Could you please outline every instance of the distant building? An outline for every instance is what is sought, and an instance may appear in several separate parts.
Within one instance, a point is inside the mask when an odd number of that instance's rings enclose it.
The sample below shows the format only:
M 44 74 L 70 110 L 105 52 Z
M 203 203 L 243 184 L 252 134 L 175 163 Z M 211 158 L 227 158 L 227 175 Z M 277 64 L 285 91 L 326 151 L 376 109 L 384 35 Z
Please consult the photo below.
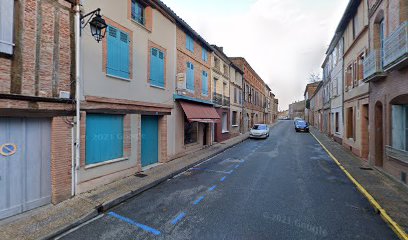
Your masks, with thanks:
M 289 105 L 289 118 L 292 119 L 296 118 L 297 117 L 304 119 L 305 117 L 305 100 L 300 101 L 296 102 L 295 102 Z
M 310 123 L 313 122 L 312 117 L 313 119 L 313 114 L 311 113 L 310 106 L 310 101 L 315 92 L 317 88 L 320 83 L 320 81 L 316 82 L 314 82 L 306 85 L 305 92 L 304 91 L 305 109 L 305 120 Z

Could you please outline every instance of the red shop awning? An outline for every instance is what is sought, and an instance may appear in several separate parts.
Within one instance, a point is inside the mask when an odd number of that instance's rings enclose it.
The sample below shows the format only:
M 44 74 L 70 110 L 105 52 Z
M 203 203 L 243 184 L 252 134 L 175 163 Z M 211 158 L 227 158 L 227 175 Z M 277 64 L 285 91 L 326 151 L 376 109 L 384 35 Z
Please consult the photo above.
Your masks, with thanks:
M 187 117 L 187 118 L 190 122 L 194 122 L 213 123 L 219 121 L 220 117 L 216 111 L 214 107 L 198 104 L 188 102 L 180 101 L 180 103 Z

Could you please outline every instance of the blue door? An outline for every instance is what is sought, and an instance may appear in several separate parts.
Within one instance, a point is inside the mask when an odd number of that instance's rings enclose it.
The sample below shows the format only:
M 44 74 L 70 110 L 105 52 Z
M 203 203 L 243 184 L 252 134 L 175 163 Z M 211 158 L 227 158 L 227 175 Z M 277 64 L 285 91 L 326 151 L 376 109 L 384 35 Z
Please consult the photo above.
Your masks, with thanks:
M 142 167 L 157 163 L 158 161 L 158 116 L 142 116 L 141 125 L 141 159 Z

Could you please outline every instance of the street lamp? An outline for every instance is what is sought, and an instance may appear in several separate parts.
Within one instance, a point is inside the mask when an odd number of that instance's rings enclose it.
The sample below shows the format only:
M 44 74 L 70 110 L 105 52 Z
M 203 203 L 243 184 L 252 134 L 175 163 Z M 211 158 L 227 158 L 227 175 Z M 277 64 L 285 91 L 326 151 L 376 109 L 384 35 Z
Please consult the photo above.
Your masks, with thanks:
M 81 29 L 85 28 L 88 23 L 89 23 L 92 35 L 98 43 L 105 37 L 107 25 L 105 21 L 100 14 L 100 8 L 97 9 L 85 15 L 81 16 Z M 85 23 L 85 18 L 86 18 L 89 17 L 87 21 Z

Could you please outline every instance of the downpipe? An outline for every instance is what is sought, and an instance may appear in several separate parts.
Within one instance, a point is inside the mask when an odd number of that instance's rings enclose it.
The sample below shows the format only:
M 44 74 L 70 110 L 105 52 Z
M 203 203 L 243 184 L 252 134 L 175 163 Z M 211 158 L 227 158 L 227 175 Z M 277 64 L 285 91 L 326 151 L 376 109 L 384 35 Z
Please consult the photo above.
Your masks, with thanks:
M 73 179 L 72 192 L 72 196 L 76 195 L 77 191 L 78 178 L 78 174 L 80 163 L 80 104 L 80 53 L 81 55 L 80 48 L 80 37 L 81 25 L 80 6 L 79 2 L 75 5 L 74 9 L 75 17 L 74 15 L 75 33 L 75 82 L 76 86 L 75 95 L 76 108 L 75 133 L 75 144 L 74 142 L 75 150 L 75 161 L 73 161 L 73 168 L 74 172 L 72 175 Z

